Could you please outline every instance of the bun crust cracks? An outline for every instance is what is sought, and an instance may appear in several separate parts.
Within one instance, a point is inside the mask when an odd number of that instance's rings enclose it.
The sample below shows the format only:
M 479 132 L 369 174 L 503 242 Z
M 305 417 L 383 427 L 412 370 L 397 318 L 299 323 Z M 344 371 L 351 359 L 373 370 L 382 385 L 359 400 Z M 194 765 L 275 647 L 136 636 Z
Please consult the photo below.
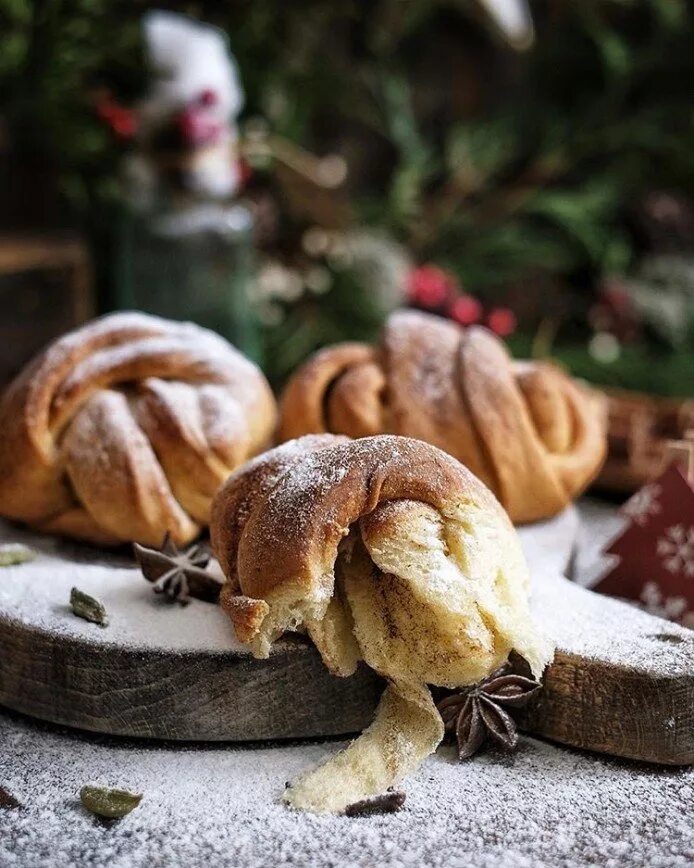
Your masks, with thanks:
M 50 344 L 9 386 L 0 403 L 0 514 L 44 530 L 105 544 L 134 540 L 158 546 L 167 530 L 179 545 L 193 539 L 208 521 L 213 494 L 233 469 L 266 446 L 275 425 L 276 406 L 268 384 L 259 369 L 218 335 L 191 324 L 172 322 L 139 313 L 120 313 L 100 318 Z
M 552 654 L 551 644 L 538 632 L 528 612 L 528 573 L 515 530 L 493 494 L 455 459 L 435 447 L 411 439 L 387 435 L 355 440 L 322 434 L 291 441 L 251 461 L 231 477 L 214 499 L 211 524 L 212 547 L 227 578 L 221 600 L 241 641 L 249 643 L 256 657 L 268 657 L 272 643 L 286 631 L 306 628 L 330 671 L 343 677 L 353 673 L 360 659 L 389 681 L 373 723 L 353 744 L 325 765 L 297 780 L 284 795 L 293 806 L 315 811 L 339 811 L 352 802 L 382 792 L 413 769 L 440 743 L 444 726 L 426 685 L 456 687 L 476 683 L 503 663 L 515 648 L 539 676 Z
M 411 311 L 395 312 L 386 323 L 378 346 L 353 343 L 340 344 L 318 352 L 292 376 L 281 400 L 280 440 L 289 439 L 309 433 L 331 432 L 355 438 L 387 433 L 414 437 L 433 444 L 457 458 L 492 489 L 515 522 L 528 522 L 555 515 L 583 490 L 599 471 L 606 451 L 605 411 L 602 399 L 549 363 L 512 361 L 503 343 L 483 327 L 464 328 L 434 316 Z

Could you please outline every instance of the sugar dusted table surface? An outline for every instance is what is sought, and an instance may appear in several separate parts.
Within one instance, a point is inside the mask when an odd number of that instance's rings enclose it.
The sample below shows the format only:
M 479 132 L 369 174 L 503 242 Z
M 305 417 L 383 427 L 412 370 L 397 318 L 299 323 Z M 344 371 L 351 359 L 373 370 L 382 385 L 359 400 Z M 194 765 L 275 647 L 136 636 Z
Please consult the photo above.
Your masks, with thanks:
M 284 782 L 338 749 L 340 742 L 238 746 L 176 747 L 77 734 L 0 711 L 0 783 L 25 805 L 20 810 L 0 810 L 0 866 L 113 866 L 117 868 L 158 865 L 303 866 L 421 865 L 428 866 L 579 866 L 595 864 L 617 866 L 688 866 L 694 864 L 694 770 L 651 767 L 561 748 L 524 737 L 515 754 L 487 753 L 462 766 L 454 762 L 451 748 L 442 749 L 406 782 L 407 800 L 400 814 L 355 819 L 298 815 L 276 804 Z M 84 812 L 76 795 L 85 782 L 143 791 L 142 805 L 122 821 L 107 826 Z M 617 529 L 612 509 L 588 502 L 581 507 L 588 527 L 577 563 L 578 578 L 588 584 L 597 572 L 599 543 Z

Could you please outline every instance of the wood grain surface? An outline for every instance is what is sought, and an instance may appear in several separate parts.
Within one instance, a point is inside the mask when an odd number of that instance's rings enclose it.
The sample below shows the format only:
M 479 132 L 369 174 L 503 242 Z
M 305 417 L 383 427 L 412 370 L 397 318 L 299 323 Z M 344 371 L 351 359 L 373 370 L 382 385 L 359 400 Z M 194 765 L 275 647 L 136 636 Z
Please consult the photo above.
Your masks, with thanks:
M 623 602 L 594 593 L 559 576 L 537 573 L 534 593 L 534 610 L 540 622 L 548 626 L 557 643 L 555 658 L 543 677 L 543 689 L 534 703 L 521 713 L 519 720 L 522 729 L 567 745 L 644 761 L 673 765 L 694 763 L 694 631 L 653 616 Z
M 0 571 L 0 704 L 46 720 L 97 732 L 171 740 L 234 741 L 340 735 L 359 731 L 370 722 L 383 684 L 366 666 L 348 680 L 330 676 L 310 642 L 296 635 L 278 641 L 268 661 L 256 661 L 235 639 L 220 608 L 196 601 L 184 609 L 155 597 L 127 557 L 112 556 L 1 525 L 0 540 L 18 540 L 40 549 L 36 561 Z M 521 535 L 533 575 L 533 609 L 556 639 L 558 650 L 539 700 L 525 712 L 521 724 L 526 730 L 566 744 L 638 759 L 670 764 L 694 762 L 694 633 L 578 587 L 560 576 L 569 561 L 577 533 L 576 513 L 572 509 L 552 521 L 523 529 Z M 105 629 L 76 618 L 66 606 L 72 584 L 102 600 L 111 622 Z
M 384 684 L 365 666 L 349 680 L 330 676 L 312 644 L 298 636 L 282 641 L 264 662 L 237 651 L 186 652 L 109 646 L 81 641 L 65 641 L 65 637 L 0 618 L 0 704 L 44 720 L 97 732 L 150 738 L 191 741 L 239 741 L 341 735 L 361 730 L 370 722 Z

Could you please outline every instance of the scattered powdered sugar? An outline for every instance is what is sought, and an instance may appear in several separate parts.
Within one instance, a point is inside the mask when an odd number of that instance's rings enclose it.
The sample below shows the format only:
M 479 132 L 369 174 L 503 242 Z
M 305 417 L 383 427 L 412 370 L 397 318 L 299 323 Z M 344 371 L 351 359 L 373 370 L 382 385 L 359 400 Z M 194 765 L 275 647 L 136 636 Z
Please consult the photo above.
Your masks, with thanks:
M 247 654 L 249 650 L 237 642 L 228 619 L 219 607 L 196 600 L 184 608 L 156 595 L 127 553 L 113 553 L 43 535 L 0 521 L 0 542 L 22 543 L 37 551 L 37 558 L 29 563 L 2 568 L 0 575 L 0 617 L 10 618 L 43 630 L 99 644 L 116 644 L 127 647 L 177 651 L 226 650 Z M 534 564 L 538 558 L 560 571 L 566 563 L 574 534 L 575 515 L 570 510 L 548 524 L 524 529 L 521 536 L 529 561 Z M 312 474 L 299 467 L 292 478 L 297 508 L 301 500 L 301 493 L 310 483 L 327 489 L 336 484 L 346 471 L 344 467 L 321 463 L 316 453 L 309 456 Z M 105 629 L 75 617 L 69 609 L 70 590 L 74 586 L 99 600 L 106 608 L 110 625 Z M 218 568 L 214 561 L 210 569 Z
M 301 528 L 311 517 L 310 506 L 315 499 L 323 497 L 344 479 L 348 471 L 348 465 L 326 460 L 324 454 L 327 449 L 304 453 L 301 460 L 292 464 L 288 472 L 284 473 L 281 484 L 276 486 L 269 494 L 264 508 L 271 514 L 275 510 L 280 510 L 283 515 L 288 508 L 293 513 L 297 523 L 297 528 Z
M 576 558 L 572 575 L 576 582 L 562 582 L 561 591 L 557 593 L 557 579 L 547 567 L 550 562 L 542 561 L 526 549 L 529 562 L 533 565 L 533 609 L 541 623 L 547 624 L 554 635 L 561 638 L 560 645 L 582 655 L 636 667 L 646 667 L 655 674 L 672 675 L 691 675 L 694 668 L 694 631 L 668 621 L 657 618 L 633 605 L 584 590 L 594 584 L 613 558 L 602 554 L 606 545 L 623 528 L 625 520 L 610 504 L 585 498 L 580 503 L 581 522 L 577 530 Z M 533 545 L 552 542 L 548 534 L 535 536 Z M 521 538 L 526 531 L 521 528 Z
M 522 738 L 515 754 L 485 753 L 462 765 L 454 761 L 452 748 L 441 748 L 406 783 L 407 800 L 400 813 L 360 818 L 300 815 L 277 803 L 285 782 L 335 752 L 336 743 L 172 748 L 164 745 L 80 735 L 0 713 L 0 782 L 24 804 L 20 810 L 0 810 L 0 865 L 27 868 L 51 868 L 72 865 L 116 868 L 213 865 L 279 868 L 283 866 L 468 866 L 647 866 L 669 868 L 691 865 L 694 858 L 693 811 L 694 769 L 663 769 L 609 759 Z M 122 821 L 109 825 L 87 814 L 79 804 L 78 791 L 86 782 L 144 793 L 140 806 Z
M 354 441 L 335 435 L 323 434 L 289 441 L 242 468 L 239 475 L 252 474 L 258 467 L 264 472 L 239 509 L 245 519 L 248 511 L 257 507 L 257 513 L 262 517 L 252 532 L 246 524 L 244 531 L 255 544 L 275 547 L 279 552 L 287 545 L 303 546 L 316 525 L 318 515 L 324 527 L 338 528 L 343 533 L 344 514 L 340 519 L 339 505 L 343 499 L 335 494 L 342 489 L 349 503 L 354 481 L 361 477 L 360 485 L 369 486 L 370 469 L 376 468 L 385 475 L 392 463 L 401 457 L 399 438 L 386 435 Z
M 0 574 L 0 618 L 9 618 L 62 636 L 104 645 L 116 644 L 120 646 L 166 651 L 231 650 L 241 654 L 249 653 L 236 639 L 228 619 L 218 606 L 195 600 L 185 608 L 153 593 L 152 586 L 126 554 L 113 554 L 34 533 L 0 522 L 0 541 L 19 541 L 37 550 L 37 557 L 30 563 L 3 568 Z M 70 590 L 73 586 L 99 600 L 105 607 L 109 622 L 108 627 L 102 628 L 74 616 L 69 607 Z
M 536 571 L 533 580 L 531 607 L 538 622 L 555 639 L 558 648 L 580 656 L 635 668 L 646 668 L 652 675 L 691 676 L 694 663 L 694 631 L 655 617 L 631 605 L 594 593 L 566 580 Z
M 529 866 L 690 866 L 694 861 L 694 770 L 661 768 L 600 757 L 523 738 L 515 754 L 486 753 L 461 766 L 454 761 L 452 749 L 443 748 L 406 781 L 407 800 L 401 813 L 363 818 L 299 815 L 277 803 L 285 781 L 336 752 L 336 743 L 269 744 L 186 747 L 78 734 L 0 712 L 0 783 L 24 805 L 19 810 L 0 810 L 0 865 L 27 868 L 80 865 L 122 868 L 157 865 L 300 866 Z M 156 598 L 127 556 L 109 555 L 4 526 L 0 538 L 23 542 L 39 550 L 37 561 L 0 570 L 0 617 L 11 609 L 23 619 L 98 642 L 143 643 L 159 648 L 232 647 L 233 637 L 221 610 L 198 601 L 183 609 Z M 667 662 L 668 668 L 691 664 L 691 632 L 564 582 L 556 576 L 576 528 L 570 513 L 547 526 L 524 529 L 521 534 L 534 576 L 534 607 L 539 619 L 582 653 L 651 666 Z M 144 792 L 142 804 L 122 821 L 108 825 L 86 813 L 79 804 L 78 791 L 87 782 Z M 111 625 L 104 630 L 73 617 L 66 606 L 72 584 L 97 597 L 109 608 Z
M 248 425 L 233 424 L 233 417 L 248 413 L 255 408 L 261 419 L 267 415 L 266 432 L 258 431 L 255 438 L 261 442 L 248 444 L 253 451 L 264 441 L 272 424 L 272 399 L 268 385 L 259 368 L 219 335 L 192 323 L 182 323 L 136 312 L 121 312 L 100 318 L 65 335 L 47 347 L 34 363 L 36 369 L 31 388 L 40 404 L 40 429 L 49 426 L 54 436 L 59 437 L 68 417 L 76 411 L 75 402 L 81 404 L 94 388 L 116 388 L 130 386 L 132 380 L 150 381 L 150 391 L 154 391 L 153 379 L 159 376 L 179 388 L 179 400 L 184 384 L 198 393 L 198 401 L 207 393 L 202 419 L 211 444 L 226 446 L 231 433 L 246 438 Z M 195 418 L 196 407 L 190 394 L 182 416 Z M 216 393 L 218 399 L 210 401 L 209 396 Z M 209 386 L 219 387 L 211 393 Z
M 581 523 L 576 550 L 574 578 L 581 586 L 592 587 L 616 561 L 616 556 L 603 553 L 608 544 L 625 529 L 628 519 L 611 504 L 591 498 L 582 498 L 581 503 Z
M 10 618 L 40 629 L 101 645 L 116 644 L 136 649 L 183 651 L 228 651 L 244 655 L 250 652 L 236 640 L 228 618 L 219 607 L 196 600 L 184 608 L 152 593 L 152 585 L 144 579 L 128 554 L 110 554 L 86 546 L 62 541 L 0 522 L 0 542 L 21 542 L 36 550 L 38 557 L 31 562 L 3 568 L 0 574 L 0 617 Z M 549 522 L 523 528 L 519 534 L 530 565 L 532 577 L 532 609 L 538 621 L 563 648 L 595 658 L 653 668 L 662 664 L 670 675 L 691 670 L 694 639 L 693 632 L 606 597 L 593 594 L 558 577 L 567 563 L 577 530 L 576 512 L 571 509 Z M 75 617 L 69 609 L 70 590 L 74 586 L 99 600 L 106 608 L 110 625 L 105 629 Z M 339 467 L 330 478 L 330 485 L 336 484 Z
M 547 574 L 565 575 L 570 563 L 581 525 L 577 508 L 572 504 L 552 519 L 516 528 L 531 574 L 539 570 Z

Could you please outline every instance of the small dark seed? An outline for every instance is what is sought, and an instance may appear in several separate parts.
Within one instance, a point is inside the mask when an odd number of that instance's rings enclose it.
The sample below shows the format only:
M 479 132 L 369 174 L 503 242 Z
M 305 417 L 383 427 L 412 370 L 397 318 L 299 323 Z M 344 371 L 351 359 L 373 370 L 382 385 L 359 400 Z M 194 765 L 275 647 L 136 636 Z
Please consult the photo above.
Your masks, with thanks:
M 349 805 L 345 809 L 345 815 L 351 817 L 364 816 L 383 813 L 393 813 L 399 811 L 402 807 L 406 799 L 406 795 L 404 791 L 396 791 L 390 788 L 387 792 L 381 795 L 355 802 Z
M 15 809 L 21 807 L 21 803 L 8 791 L 0 785 L 0 808 L 5 809 Z

